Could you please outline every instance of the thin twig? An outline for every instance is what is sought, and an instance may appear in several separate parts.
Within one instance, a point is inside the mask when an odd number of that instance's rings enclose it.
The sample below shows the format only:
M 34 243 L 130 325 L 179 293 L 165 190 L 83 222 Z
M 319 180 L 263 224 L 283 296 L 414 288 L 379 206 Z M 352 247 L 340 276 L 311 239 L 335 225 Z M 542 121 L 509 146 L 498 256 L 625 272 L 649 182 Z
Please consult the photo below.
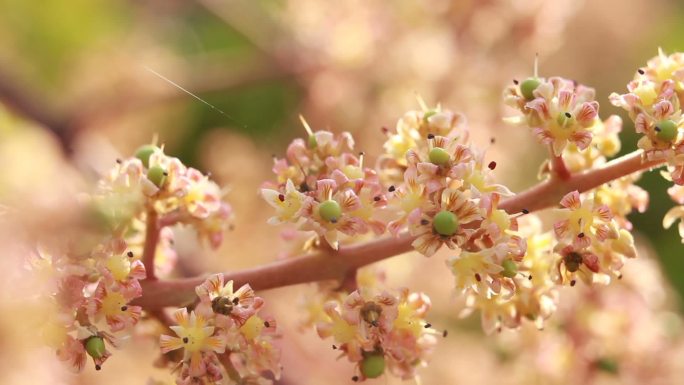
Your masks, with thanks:
M 142 258 L 143 263 L 145 267 L 147 275 L 147 281 L 156 281 L 157 279 L 155 272 L 155 266 L 154 261 L 160 234 L 160 230 L 157 212 L 152 208 L 147 210 L 146 232 Z

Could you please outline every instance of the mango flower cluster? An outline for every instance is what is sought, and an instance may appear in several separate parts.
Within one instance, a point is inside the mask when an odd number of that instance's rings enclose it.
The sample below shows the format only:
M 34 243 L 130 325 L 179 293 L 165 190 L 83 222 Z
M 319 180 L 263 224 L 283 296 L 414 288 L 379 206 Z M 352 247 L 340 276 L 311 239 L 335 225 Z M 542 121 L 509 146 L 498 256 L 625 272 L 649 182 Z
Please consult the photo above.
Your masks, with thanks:
M 277 178 L 275 182 L 265 184 L 261 191 L 262 197 L 276 210 L 276 214 L 268 222 L 272 224 L 291 222 L 296 224 L 300 230 L 314 232 L 333 249 L 338 249 L 340 233 L 353 236 L 372 232 L 379 235 L 385 231 L 385 223 L 378 219 L 377 210 L 386 206 L 386 199 L 377 174 L 373 169 L 364 166 L 364 153 L 353 154 L 354 140 L 348 132 L 337 136 L 327 131 L 313 132 L 303 118 L 301 119 L 308 133 L 306 140 L 296 139 L 288 147 L 285 159 L 274 159 L 273 171 Z
M 276 335 L 276 321 L 270 317 L 264 317 L 258 313 L 264 304 L 263 298 L 257 297 L 249 285 L 245 285 L 234 291 L 233 281 L 225 282 L 222 274 L 216 274 L 211 276 L 202 284 L 195 289 L 199 302 L 193 311 L 183 308 L 174 311 L 173 318 L 176 325 L 170 327 L 176 336 L 162 335 L 160 339 L 161 352 L 165 354 L 179 349 L 183 350 L 182 359 L 176 364 L 178 373 L 176 383 L 180 385 L 203 384 L 249 384 L 260 385 L 273 384 L 268 374 L 277 380 L 280 376 L 280 352 L 271 342 Z
M 627 110 L 635 125 L 636 132 L 643 134 L 637 145 L 645 151 L 646 156 L 650 159 L 664 159 L 667 163 L 669 169 L 661 174 L 667 180 L 673 182 L 673 186 L 667 191 L 677 206 L 671 209 L 665 216 L 663 220 L 664 227 L 669 228 L 678 220 L 684 219 L 684 195 L 682 188 L 684 184 L 684 135 L 682 135 L 684 124 L 681 106 L 684 99 L 684 54 L 678 52 L 667 56 L 661 48 L 658 55 L 647 62 L 646 66 L 638 69 L 633 80 L 628 85 L 628 93 L 620 95 L 615 93 L 611 95 L 611 103 Z M 684 225 L 680 221 L 679 231 L 684 243 Z
M 681 373 L 680 360 L 682 345 L 682 325 L 672 308 L 664 282 L 666 281 L 654 260 L 640 257 L 625 267 L 625 279 L 607 287 L 588 286 L 571 290 L 563 293 L 563 302 L 547 329 L 543 333 L 527 328 L 497 336 L 495 344 L 502 370 L 512 369 L 510 375 L 514 383 L 548 383 L 559 384 L 594 383 L 600 384 L 617 383 L 649 383 L 654 381 L 654 373 L 658 373 L 657 381 L 663 383 L 677 383 Z
M 127 338 L 143 315 L 142 308 L 130 303 L 144 294 L 140 282 L 148 277 L 149 272 L 143 262 L 143 253 L 150 253 L 158 274 L 171 272 L 176 255 L 173 249 L 173 232 L 168 226 L 178 223 L 191 225 L 214 246 L 218 246 L 231 214 L 231 207 L 222 200 L 220 188 L 197 170 L 185 166 L 178 159 L 166 156 L 160 147 L 142 146 L 134 157 L 117 160 L 117 164 L 99 181 L 95 190 L 80 197 L 85 217 L 85 229 L 72 239 L 63 240 L 64 244 L 36 250 L 28 260 L 33 270 L 48 282 L 42 301 L 54 310 L 52 318 L 46 322 L 42 335 L 47 344 L 56 350 L 58 357 L 77 373 L 84 368 L 88 355 L 92 358 L 98 371 L 111 354 L 109 348 L 118 346 L 121 340 Z M 147 238 L 153 236 L 157 241 L 145 252 Z
M 399 120 L 394 130 L 382 129 L 388 138 L 374 168 L 362 166 L 363 156 L 355 156 L 352 137 L 345 133 L 337 137 L 326 131 L 313 132 L 305 123 L 309 138 L 295 140 L 289 148 L 285 159 L 276 159 L 274 169 L 277 179 L 262 190 L 262 196 L 277 210 L 271 224 L 289 222 L 337 250 L 340 239 L 351 242 L 372 230 L 376 235 L 411 236 L 413 248 L 429 258 L 444 246 L 452 251 L 447 263 L 455 278 L 456 291 L 467 299 L 463 316 L 479 309 L 485 332 L 520 327 L 526 320 L 541 328 L 558 306 L 560 286 L 575 286 L 579 279 L 586 284 L 605 284 L 622 277 L 621 270 L 627 259 L 637 257 L 628 214 L 647 209 L 649 194 L 635 184 L 640 176 L 639 172 L 623 176 L 588 191 L 571 191 L 560 199 L 550 227 L 530 211 L 506 212 L 500 204 L 515 195 L 505 186 L 495 182 L 492 174 L 497 162 L 487 160 L 485 152 L 471 143 L 465 116 L 438 107 L 429 109 L 421 100 L 422 110 L 408 112 Z M 540 179 L 564 178 L 557 168 L 561 166 L 570 176 L 601 167 L 620 151 L 621 118 L 614 115 L 601 120 L 594 89 L 560 77 L 545 78 L 537 76 L 515 81 L 504 92 L 504 102 L 518 113 L 504 120 L 526 128 L 549 150 L 549 158 L 540 169 Z M 633 119 L 649 121 L 636 129 L 651 138 L 648 146 L 641 140 L 644 162 L 659 156 L 667 156 L 671 166 L 668 176 L 676 182 L 680 124 L 679 95 L 682 91 L 680 53 L 667 57 L 660 53 L 629 87 L 633 94 L 611 97 L 612 102 L 628 107 Z M 355 304 L 374 303 L 387 315 L 395 303 L 382 291 L 372 294 L 359 291 L 354 299 L 334 297 L 336 305 L 323 306 L 330 297 L 319 296 L 319 306 L 330 320 L 328 327 L 317 328 L 323 336 L 334 335 Z M 350 361 L 362 363 L 370 348 L 344 345 Z M 681 217 L 684 210 L 680 206 L 667 214 L 666 225 Z M 675 200 L 684 205 L 684 193 L 677 186 L 669 191 Z M 643 86 L 658 90 L 650 100 Z M 673 122 L 675 135 L 662 133 L 670 130 L 665 120 Z
M 362 381 L 379 377 L 387 371 L 403 379 L 417 378 L 417 369 L 425 366 L 440 334 L 425 320 L 432 305 L 429 298 L 425 293 L 411 292 L 407 287 L 396 290 L 388 290 L 384 281 L 384 274 L 367 270 L 359 270 L 355 282 L 356 289 L 350 292 L 341 288 L 320 287 L 316 294 L 305 301 L 308 317 L 305 326 L 313 326 L 322 339 L 332 338 L 333 348 L 340 352 L 340 356 L 355 364 L 355 373 L 352 377 L 352 381 Z

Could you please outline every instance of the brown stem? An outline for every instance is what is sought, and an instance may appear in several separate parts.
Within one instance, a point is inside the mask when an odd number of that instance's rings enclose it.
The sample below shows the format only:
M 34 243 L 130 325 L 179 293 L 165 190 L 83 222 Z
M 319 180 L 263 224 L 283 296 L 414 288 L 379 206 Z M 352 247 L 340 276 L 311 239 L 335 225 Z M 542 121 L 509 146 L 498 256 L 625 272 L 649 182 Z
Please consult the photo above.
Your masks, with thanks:
M 411 243 L 416 238 L 405 233 L 395 237 L 387 237 L 365 243 L 343 246 L 337 251 L 321 250 L 308 255 L 274 262 L 266 265 L 240 271 L 224 273 L 226 280 L 233 280 L 235 285 L 239 286 L 249 283 L 254 290 L 262 290 L 303 283 L 344 278 L 349 271 L 400 254 L 412 251 Z M 510 213 L 517 213 L 526 210 L 531 212 L 557 205 L 561 198 L 569 192 L 576 190 L 583 192 L 593 189 L 612 180 L 646 169 L 661 165 L 664 161 L 643 161 L 642 151 L 636 151 L 612 161 L 601 167 L 581 173 L 571 175 L 568 179 L 551 178 L 515 196 L 501 202 L 499 207 Z M 191 302 L 195 299 L 194 287 L 202 283 L 205 277 L 195 277 L 182 279 L 142 282 L 144 295 L 133 303 L 151 309 L 169 306 L 180 306 Z
M 146 233 L 143 251 L 142 260 L 146 270 L 147 276 L 147 281 L 156 281 L 157 279 L 155 272 L 154 260 L 157 246 L 159 240 L 160 230 L 157 212 L 152 208 L 147 209 Z

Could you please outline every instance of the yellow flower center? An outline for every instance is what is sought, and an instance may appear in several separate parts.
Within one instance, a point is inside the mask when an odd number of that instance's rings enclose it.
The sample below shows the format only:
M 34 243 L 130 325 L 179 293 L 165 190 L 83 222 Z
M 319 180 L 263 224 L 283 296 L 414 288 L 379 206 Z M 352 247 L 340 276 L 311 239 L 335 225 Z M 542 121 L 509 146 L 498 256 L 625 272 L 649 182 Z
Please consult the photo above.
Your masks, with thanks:
M 264 324 L 264 320 L 259 317 L 255 315 L 250 317 L 240 329 L 241 332 L 247 339 L 252 340 L 259 336 L 261 332 L 265 326 Z
M 109 316 L 113 316 L 118 315 L 123 313 L 122 307 L 126 305 L 126 301 L 122 294 L 117 292 L 112 292 L 103 298 L 102 303 L 102 309 L 105 315 Z
M 634 92 L 640 99 L 645 106 L 649 106 L 653 104 L 653 103 L 657 97 L 657 93 L 655 89 L 653 84 L 644 82 L 641 82 Z
M 569 219 L 571 228 L 573 232 L 577 234 L 582 232 L 586 232 L 590 229 L 593 224 L 594 218 L 592 212 L 586 208 L 580 207 L 579 209 L 572 211 Z
M 128 276 L 130 272 L 130 262 L 127 257 L 123 255 L 113 256 L 109 258 L 106 264 L 107 269 L 111 272 L 114 278 L 119 281 L 125 280 Z

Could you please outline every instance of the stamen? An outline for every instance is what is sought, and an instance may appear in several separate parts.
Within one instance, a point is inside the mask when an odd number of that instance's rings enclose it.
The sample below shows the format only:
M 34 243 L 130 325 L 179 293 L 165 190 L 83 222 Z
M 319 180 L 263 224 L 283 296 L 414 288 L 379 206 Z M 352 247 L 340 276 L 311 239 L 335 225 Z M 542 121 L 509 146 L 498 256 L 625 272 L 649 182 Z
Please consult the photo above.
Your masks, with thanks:
M 307 134 L 310 136 L 314 135 L 312 130 L 311 128 L 303 116 L 300 113 L 299 117 L 301 122 L 302 123 Z

